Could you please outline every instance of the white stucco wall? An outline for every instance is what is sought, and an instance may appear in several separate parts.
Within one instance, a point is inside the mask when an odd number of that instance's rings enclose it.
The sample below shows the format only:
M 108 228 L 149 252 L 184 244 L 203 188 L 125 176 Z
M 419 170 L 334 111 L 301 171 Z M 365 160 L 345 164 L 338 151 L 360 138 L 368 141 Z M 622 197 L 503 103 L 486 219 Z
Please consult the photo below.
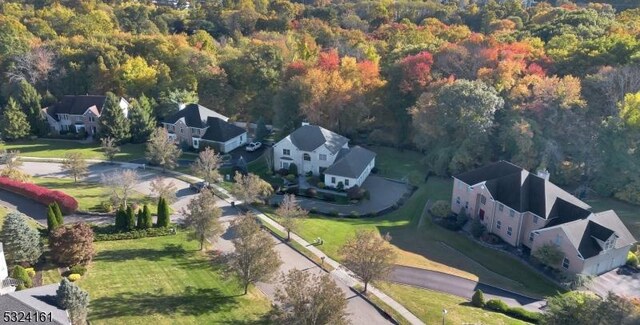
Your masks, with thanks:
M 327 168 L 333 164 L 338 154 L 333 154 L 323 145 L 312 151 L 304 151 L 297 148 L 291 141 L 289 137 L 286 137 L 274 145 L 274 167 L 276 170 L 289 167 L 284 167 L 286 164 L 295 163 L 300 174 L 310 171 L 315 175 L 320 175 L 320 168 Z M 305 153 L 309 155 L 310 160 L 306 161 L 303 158 Z M 326 155 L 326 160 L 320 160 L 320 155 Z M 284 149 L 289 150 L 289 155 L 284 154 Z M 348 144 L 344 144 L 343 148 L 348 148 Z M 282 159 L 284 157 L 292 158 L 290 159 L 292 160 Z

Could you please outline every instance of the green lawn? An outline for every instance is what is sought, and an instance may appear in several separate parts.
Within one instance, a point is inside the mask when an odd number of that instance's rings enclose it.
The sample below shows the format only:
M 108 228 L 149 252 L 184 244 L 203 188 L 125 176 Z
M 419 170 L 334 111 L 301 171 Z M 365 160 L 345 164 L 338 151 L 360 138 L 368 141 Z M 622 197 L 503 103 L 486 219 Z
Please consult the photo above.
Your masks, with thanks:
M 595 198 L 586 199 L 585 202 L 592 206 L 592 211 L 599 212 L 609 210 L 614 210 L 616 213 L 622 220 L 636 239 L 640 238 L 640 206 L 635 205 L 620 201 L 613 198 L 604 198 L 601 197 Z
M 70 178 L 55 178 L 33 177 L 32 182 L 50 189 L 59 190 L 75 198 L 79 204 L 79 210 L 85 211 L 104 212 L 101 206 L 101 202 L 108 201 L 108 193 L 105 187 L 98 183 L 79 181 L 76 183 Z M 129 200 L 130 203 L 144 204 L 148 204 L 152 212 L 156 212 L 157 206 L 155 200 L 136 191 Z
M 419 318 L 426 324 L 442 324 L 443 315 L 442 310 L 446 308 L 445 324 L 501 324 L 518 325 L 527 323 L 514 319 L 502 314 L 485 310 L 471 306 L 466 299 L 455 296 L 433 291 L 402 285 L 385 282 L 386 283 L 379 283 L 378 287 L 383 290 Z
M 36 140 L 28 140 L 9 142 L 0 144 L 0 149 L 13 150 L 19 150 L 21 155 L 33 157 L 46 158 L 63 158 L 64 154 L 70 151 L 80 151 L 85 159 L 105 159 L 98 143 L 87 144 L 71 141 L 64 141 L 48 139 L 38 139 Z M 127 161 L 135 159 L 144 158 L 145 152 L 145 144 L 125 144 L 119 147 L 121 151 L 116 155 L 115 160 L 123 161 Z
M 9 209 L 5 207 L 0 205 L 0 230 L 1 230 L 3 226 L 4 220 L 9 211 Z M 45 228 L 43 226 L 35 220 L 29 217 L 28 218 L 28 224 L 37 229 L 41 228 Z
M 77 283 L 89 292 L 91 300 L 89 318 L 92 324 L 242 324 L 259 322 L 260 318 L 270 310 L 270 303 L 257 289 L 252 288 L 248 295 L 242 295 L 242 289 L 235 277 L 226 276 L 214 267 L 205 254 L 199 251 L 197 241 L 186 241 L 186 234 L 182 232 L 175 236 L 169 236 L 131 240 L 96 242 L 97 254 L 86 276 Z

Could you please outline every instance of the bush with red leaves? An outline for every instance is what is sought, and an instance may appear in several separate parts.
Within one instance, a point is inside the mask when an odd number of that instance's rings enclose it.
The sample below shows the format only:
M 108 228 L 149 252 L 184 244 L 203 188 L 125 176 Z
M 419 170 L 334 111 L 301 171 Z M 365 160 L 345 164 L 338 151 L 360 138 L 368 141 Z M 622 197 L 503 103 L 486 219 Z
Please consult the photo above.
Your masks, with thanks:
M 7 191 L 29 198 L 45 205 L 57 202 L 63 213 L 68 214 L 74 213 L 78 208 L 78 203 L 76 199 L 60 191 L 47 189 L 47 188 L 30 183 L 21 182 L 5 177 L 0 177 L 0 188 Z

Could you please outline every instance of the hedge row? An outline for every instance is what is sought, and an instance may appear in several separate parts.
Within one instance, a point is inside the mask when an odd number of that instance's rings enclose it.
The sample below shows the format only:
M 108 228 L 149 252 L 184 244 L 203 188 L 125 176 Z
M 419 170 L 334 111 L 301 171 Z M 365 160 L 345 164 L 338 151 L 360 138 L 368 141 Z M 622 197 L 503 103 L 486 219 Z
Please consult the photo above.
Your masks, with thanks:
M 47 205 L 57 202 L 64 214 L 73 214 L 78 208 L 78 203 L 76 199 L 60 191 L 49 189 L 35 184 L 17 181 L 6 177 L 0 177 L 0 188 L 28 198 L 36 201 L 42 204 Z
M 113 232 L 109 231 L 110 226 L 108 227 L 94 227 L 94 241 L 110 241 L 119 240 L 136 239 L 148 237 L 156 237 L 170 235 L 175 234 L 175 230 L 168 228 L 152 228 L 140 230 L 136 230 L 128 232 Z
M 519 307 L 510 307 L 502 301 L 497 299 L 491 299 L 486 302 L 484 307 L 487 309 L 502 313 L 512 317 L 518 319 L 535 324 L 538 324 L 541 320 L 541 314 L 536 312 L 529 311 Z

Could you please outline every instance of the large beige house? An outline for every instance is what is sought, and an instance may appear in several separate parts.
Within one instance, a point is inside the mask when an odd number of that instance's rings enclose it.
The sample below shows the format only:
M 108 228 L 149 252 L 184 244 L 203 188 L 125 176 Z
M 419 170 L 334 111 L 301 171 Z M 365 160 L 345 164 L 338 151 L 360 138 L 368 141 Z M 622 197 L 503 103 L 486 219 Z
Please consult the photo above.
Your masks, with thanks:
M 590 206 L 549 181 L 549 175 L 546 171 L 534 174 L 506 161 L 501 161 L 455 176 L 451 206 L 453 212 L 458 213 L 464 209 L 471 218 L 476 218 L 486 227 L 487 231 L 496 235 L 512 246 L 519 247 L 528 252 L 533 252 L 541 246 L 547 244 L 557 245 L 564 254 L 560 267 L 571 273 L 582 273 L 592 275 L 601 274 L 625 264 L 628 251 L 636 241 L 613 210 L 593 213 Z
M 65 95 L 61 101 L 51 106 L 42 109 L 42 114 L 49 125 L 52 132 L 56 133 L 73 132 L 77 133 L 83 130 L 92 137 L 98 133 L 100 128 L 99 119 L 102 113 L 104 105 L 106 101 L 106 96 L 92 95 Z M 120 98 L 119 105 L 126 118 L 128 115 L 129 104 L 124 98 Z

